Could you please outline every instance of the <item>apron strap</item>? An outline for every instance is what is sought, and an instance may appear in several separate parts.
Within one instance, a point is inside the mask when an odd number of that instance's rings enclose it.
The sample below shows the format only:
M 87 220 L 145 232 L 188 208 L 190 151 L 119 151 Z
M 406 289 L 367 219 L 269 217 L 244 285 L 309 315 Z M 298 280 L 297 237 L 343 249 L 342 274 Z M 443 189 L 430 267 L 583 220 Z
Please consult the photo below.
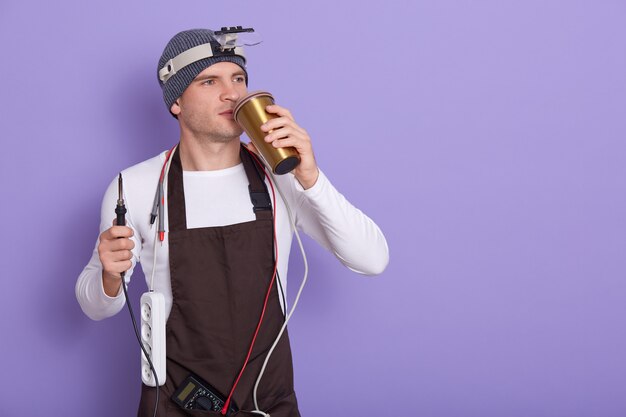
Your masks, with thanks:
M 241 145 L 240 150 L 240 155 L 249 183 L 249 192 L 251 201 L 253 205 L 253 209 L 257 220 L 264 219 L 272 219 L 272 204 L 265 181 L 265 175 L 262 167 L 252 154 L 245 146 Z
M 185 200 L 183 182 L 183 177 L 182 164 L 180 158 L 180 146 L 178 146 L 171 158 L 171 163 L 168 175 L 167 197 L 168 199 L 168 218 L 169 230 L 187 230 Z

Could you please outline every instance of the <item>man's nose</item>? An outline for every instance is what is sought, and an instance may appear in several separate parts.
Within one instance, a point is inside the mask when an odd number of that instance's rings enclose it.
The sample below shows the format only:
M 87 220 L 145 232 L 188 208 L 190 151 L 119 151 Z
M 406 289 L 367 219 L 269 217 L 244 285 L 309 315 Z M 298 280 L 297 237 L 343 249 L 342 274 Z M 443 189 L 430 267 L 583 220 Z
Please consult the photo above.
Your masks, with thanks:
M 236 86 L 230 83 L 226 83 L 223 88 L 222 93 L 222 100 L 225 100 L 236 101 L 240 98 L 240 94 L 238 90 L 237 91 Z

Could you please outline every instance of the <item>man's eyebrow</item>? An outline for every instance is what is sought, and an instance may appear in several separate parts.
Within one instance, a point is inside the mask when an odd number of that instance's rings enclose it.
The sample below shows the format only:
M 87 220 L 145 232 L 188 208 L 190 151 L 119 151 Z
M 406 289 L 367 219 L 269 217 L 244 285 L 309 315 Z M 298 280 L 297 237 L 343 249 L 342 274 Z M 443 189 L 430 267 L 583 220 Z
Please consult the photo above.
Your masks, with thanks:
M 214 79 L 219 77 L 215 75 L 199 75 L 193 80 L 196 81 L 200 81 L 210 79 Z
M 211 74 L 207 74 L 205 75 L 199 75 L 193 80 L 196 81 L 202 81 L 210 79 L 216 79 L 221 77 L 218 75 Z M 231 74 L 231 77 L 240 76 L 245 76 L 246 75 L 244 71 L 236 71 Z

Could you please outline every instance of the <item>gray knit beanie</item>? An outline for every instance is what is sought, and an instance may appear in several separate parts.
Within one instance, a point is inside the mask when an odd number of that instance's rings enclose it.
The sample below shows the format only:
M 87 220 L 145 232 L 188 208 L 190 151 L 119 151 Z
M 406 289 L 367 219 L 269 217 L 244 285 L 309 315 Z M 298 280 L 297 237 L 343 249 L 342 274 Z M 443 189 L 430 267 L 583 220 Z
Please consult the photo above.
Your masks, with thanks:
M 220 46 L 214 35 L 213 31 L 206 29 L 194 29 L 183 31 L 175 35 L 166 46 L 158 62 L 157 75 L 158 80 L 163 92 L 163 97 L 169 112 L 172 105 L 183 93 L 197 75 L 208 67 L 218 62 L 231 62 L 236 64 L 242 68 L 246 75 L 246 84 L 247 82 L 247 73 L 245 67 L 245 59 L 241 56 L 230 53 L 214 56 L 196 61 L 180 69 L 172 76 L 163 83 L 159 77 L 159 70 L 164 67 L 169 60 L 174 58 L 181 53 L 191 48 L 204 44 L 210 43 L 214 52 L 219 50 Z

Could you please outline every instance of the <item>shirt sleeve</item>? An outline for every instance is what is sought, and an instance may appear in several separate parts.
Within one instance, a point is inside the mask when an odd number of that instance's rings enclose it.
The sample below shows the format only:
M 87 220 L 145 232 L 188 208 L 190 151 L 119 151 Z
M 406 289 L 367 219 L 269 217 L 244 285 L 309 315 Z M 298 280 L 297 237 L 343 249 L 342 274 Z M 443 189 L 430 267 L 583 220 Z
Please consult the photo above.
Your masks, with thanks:
M 355 272 L 367 275 L 376 275 L 383 272 L 389 261 L 389 249 L 385 238 L 379 227 L 367 216 L 361 211 L 352 205 L 330 182 L 321 170 L 318 179 L 312 188 L 305 190 L 292 175 L 292 189 L 296 206 L 296 226 L 335 255 L 343 265 Z
M 97 249 L 100 240 L 98 238 L 90 260 L 79 276 L 75 288 L 76 297 L 84 313 L 93 320 L 101 320 L 117 314 L 123 307 L 125 302 L 121 287 L 116 297 L 109 297 L 104 291 L 102 280 L 102 268 Z M 114 211 L 117 199 L 117 179 L 115 179 L 106 190 L 102 204 L 101 211 L 100 234 L 112 226 L 115 215 Z M 127 213 L 127 225 L 133 229 L 134 233 L 132 239 L 135 244 L 131 269 L 126 272 L 125 280 L 128 285 L 137 260 L 141 246 L 138 237 L 138 233 L 132 225 L 129 214 Z

